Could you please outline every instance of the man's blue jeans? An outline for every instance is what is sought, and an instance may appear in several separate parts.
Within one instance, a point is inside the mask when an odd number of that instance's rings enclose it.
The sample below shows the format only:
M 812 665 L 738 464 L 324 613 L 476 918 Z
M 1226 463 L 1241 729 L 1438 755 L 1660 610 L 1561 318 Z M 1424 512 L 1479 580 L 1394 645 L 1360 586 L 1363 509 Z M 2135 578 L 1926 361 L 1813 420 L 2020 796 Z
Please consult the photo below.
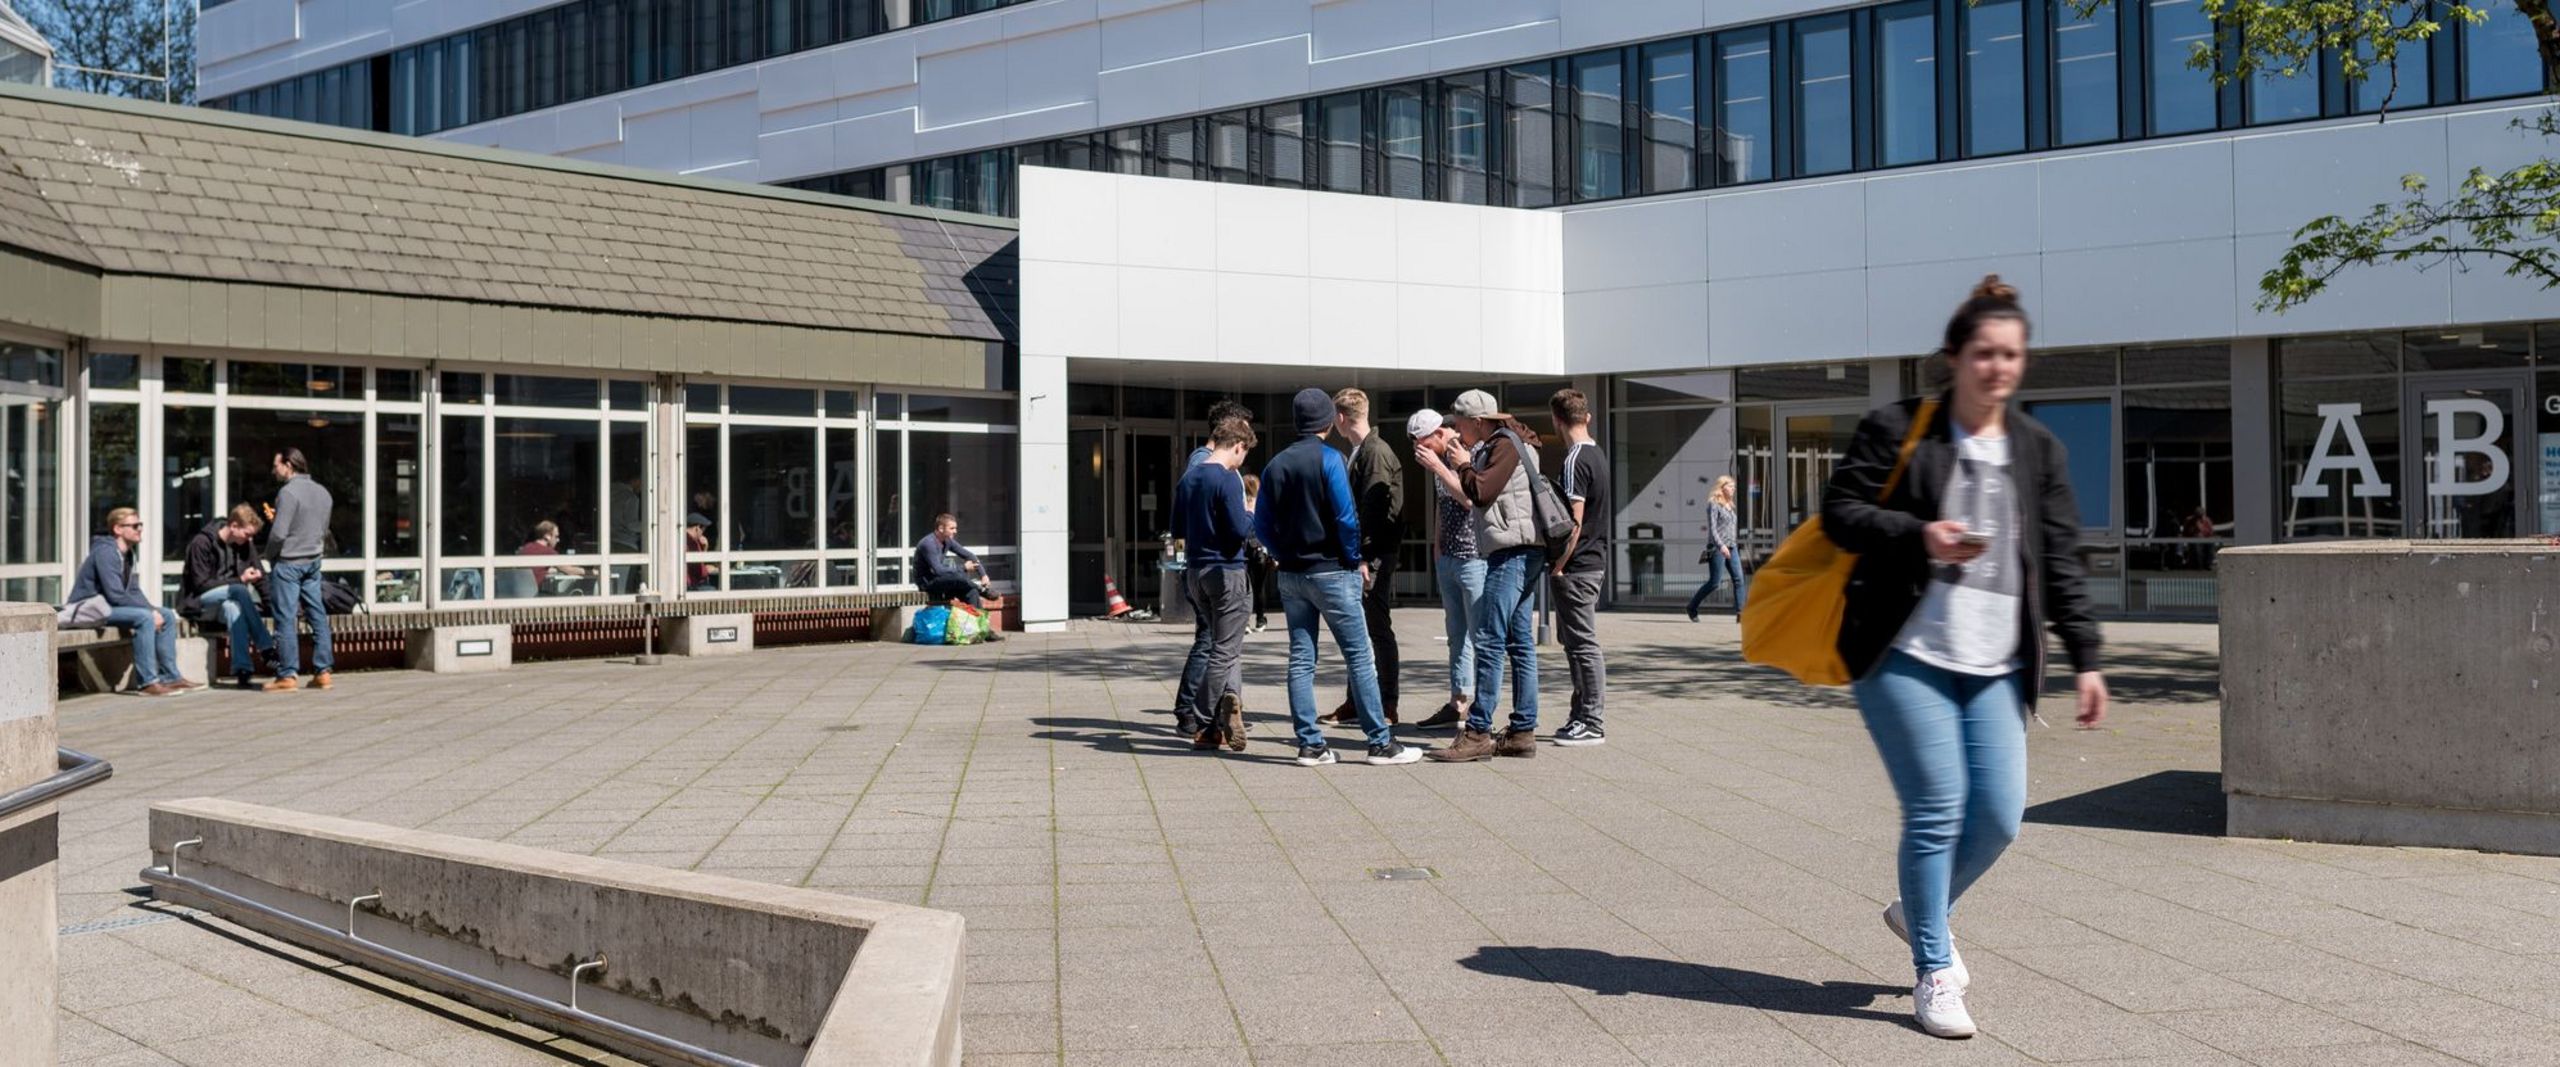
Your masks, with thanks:
M 209 590 L 199 596 L 198 602 L 206 611 L 216 614 L 227 630 L 231 670 L 235 676 L 253 672 L 252 650 L 272 650 L 275 644 L 259 606 L 246 585 L 234 583 Z
M 1545 564 L 1545 552 L 1534 545 L 1497 552 L 1486 559 L 1486 576 L 1474 631 L 1475 687 L 1476 699 L 1467 713 L 1466 728 L 1478 731 L 1491 731 L 1491 708 L 1499 703 L 1506 665 L 1512 684 L 1512 707 L 1508 726 L 1513 730 L 1535 732 L 1539 707 L 1539 671 L 1535 639 L 1533 597 Z
M 296 635 L 296 618 L 308 619 L 312 632 L 313 650 L 311 667 L 316 674 L 330 672 L 333 666 L 332 638 L 324 599 L 321 560 L 279 562 L 273 570 L 270 583 L 270 595 L 275 608 L 280 677 L 293 678 L 301 673 L 299 640 Z
M 1392 744 L 1391 730 L 1385 719 L 1363 611 L 1361 577 L 1355 570 L 1321 573 L 1280 573 L 1278 581 L 1289 636 L 1288 693 L 1299 746 L 1324 747 L 1327 741 L 1318 724 L 1314 686 L 1319 620 L 1329 627 L 1345 661 L 1353 703 L 1370 745 Z
M 1903 808 L 1903 833 L 1898 854 L 1899 887 L 1917 973 L 1922 977 L 1953 962 L 1947 916 L 1955 901 L 1986 872 L 2018 834 L 2025 804 L 2025 671 L 1991 678 L 1948 671 L 1893 650 L 1881 665 L 1854 685 L 1854 695 Z
M 1454 698 L 1471 701 L 1475 691 L 1473 634 L 1480 601 L 1485 588 L 1486 562 L 1480 558 L 1462 560 L 1443 555 L 1437 558 L 1437 581 L 1444 608 L 1444 626 L 1448 645 L 1449 691 Z
M 174 684 L 183 680 L 175 647 L 180 618 L 169 609 L 157 607 L 115 606 L 107 614 L 106 623 L 130 631 L 137 685 Z

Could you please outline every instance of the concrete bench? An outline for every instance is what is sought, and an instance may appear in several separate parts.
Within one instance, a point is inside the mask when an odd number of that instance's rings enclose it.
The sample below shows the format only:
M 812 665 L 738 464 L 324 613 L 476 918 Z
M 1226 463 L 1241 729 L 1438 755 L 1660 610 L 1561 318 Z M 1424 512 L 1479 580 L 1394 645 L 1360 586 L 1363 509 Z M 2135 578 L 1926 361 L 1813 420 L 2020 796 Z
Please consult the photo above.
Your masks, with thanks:
M 106 626 L 57 630 L 54 645 L 57 655 L 69 658 L 69 680 L 79 691 L 104 693 L 134 688 L 131 635 L 116 627 Z M 212 676 L 212 644 L 206 637 L 184 634 L 177 639 L 178 668 L 183 678 L 205 684 Z

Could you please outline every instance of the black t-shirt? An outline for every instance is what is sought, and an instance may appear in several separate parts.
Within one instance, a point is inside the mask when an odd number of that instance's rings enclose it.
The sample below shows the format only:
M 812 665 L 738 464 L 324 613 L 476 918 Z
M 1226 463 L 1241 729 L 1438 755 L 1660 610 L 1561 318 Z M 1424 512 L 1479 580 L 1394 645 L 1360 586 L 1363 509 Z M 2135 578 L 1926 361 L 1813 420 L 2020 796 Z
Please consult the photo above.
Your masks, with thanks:
M 1609 533 L 1614 520 L 1610 502 L 1611 479 L 1606 455 L 1597 443 L 1571 445 L 1564 467 L 1563 493 L 1568 505 L 1575 501 L 1583 503 L 1583 523 L 1579 538 L 1565 568 L 1569 571 L 1591 571 L 1604 569 L 1609 555 Z

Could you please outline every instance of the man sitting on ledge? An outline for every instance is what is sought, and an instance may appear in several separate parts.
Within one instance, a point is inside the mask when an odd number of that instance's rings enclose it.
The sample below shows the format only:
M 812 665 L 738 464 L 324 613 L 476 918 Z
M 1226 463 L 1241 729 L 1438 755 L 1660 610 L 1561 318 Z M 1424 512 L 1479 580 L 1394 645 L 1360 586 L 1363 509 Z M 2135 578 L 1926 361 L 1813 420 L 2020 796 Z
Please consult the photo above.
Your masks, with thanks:
M 984 611 L 985 573 L 976 554 L 957 542 L 957 518 L 948 512 L 936 515 L 934 530 L 917 544 L 913 558 L 913 581 L 932 601 L 963 600 L 973 608 Z M 1002 637 L 991 629 L 986 636 L 986 641 L 1001 641 Z

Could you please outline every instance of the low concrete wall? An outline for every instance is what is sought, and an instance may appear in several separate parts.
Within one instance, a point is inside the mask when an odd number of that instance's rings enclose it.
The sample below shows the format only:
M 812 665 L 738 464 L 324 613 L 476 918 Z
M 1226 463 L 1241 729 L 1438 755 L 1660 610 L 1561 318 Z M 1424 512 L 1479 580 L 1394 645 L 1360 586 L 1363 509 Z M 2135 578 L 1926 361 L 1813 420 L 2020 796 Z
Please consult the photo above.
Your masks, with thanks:
M 669 654 L 688 657 L 743 654 L 755 649 L 755 616 L 747 613 L 728 614 L 698 614 L 660 620 L 661 638 Z
M 609 961 L 578 994 L 584 1010 L 749 1062 L 817 1067 L 949 1067 L 958 1063 L 964 924 L 952 913 L 209 799 L 155 804 L 149 825 L 155 862 L 165 861 L 174 842 L 201 838 L 178 857 L 176 873 L 337 930 L 346 927 L 349 900 L 379 892 L 356 916 L 355 931 L 363 939 L 549 1000 L 565 1001 L 575 964 L 602 955 Z M 163 898 L 215 912 L 267 933 L 652 1062 L 674 1062 L 560 1012 L 535 1011 L 423 972 L 370 959 L 302 930 L 171 883 L 156 872 L 144 872 Z
M 513 627 L 506 624 L 489 624 L 433 627 L 408 631 L 405 657 L 408 667 L 438 673 L 473 673 L 505 670 L 512 664 Z
M 2350 843 L 2456 847 L 2560 855 L 2560 548 L 2538 542 L 2364 542 L 2225 549 L 2218 557 L 2223 684 L 2223 778 L 2230 834 Z
M 55 804 L 44 804 L 0 822 L 0 1036 L 0 1065 L 51 1065 L 57 1061 L 57 897 L 58 823 Z M 0 604 L 0 793 L 42 782 L 57 770 L 55 617 L 45 605 Z

